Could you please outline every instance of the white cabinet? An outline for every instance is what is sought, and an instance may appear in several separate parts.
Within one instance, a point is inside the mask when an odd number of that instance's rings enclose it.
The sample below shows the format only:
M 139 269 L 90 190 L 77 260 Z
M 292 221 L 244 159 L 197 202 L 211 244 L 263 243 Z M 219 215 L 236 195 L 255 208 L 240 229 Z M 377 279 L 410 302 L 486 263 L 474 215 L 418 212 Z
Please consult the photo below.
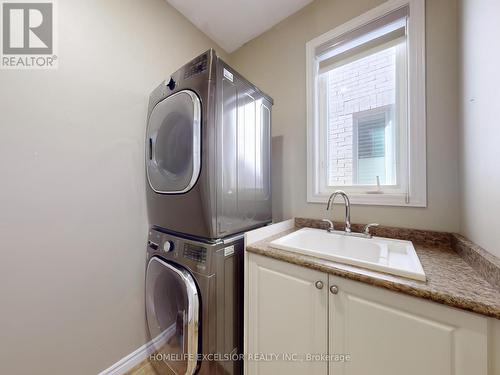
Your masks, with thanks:
M 261 354 L 260 362 L 250 359 L 246 361 L 246 375 L 276 374 L 385 375 L 487 375 L 488 332 L 487 319 L 478 315 L 382 289 L 258 255 L 249 253 L 247 260 L 246 300 L 247 304 L 246 323 L 246 355 Z M 287 353 L 303 357 L 309 354 L 328 354 L 330 361 L 298 361 L 280 356 Z M 316 285 L 319 280 L 325 286 L 319 290 Z M 335 294 L 329 290 L 332 285 L 339 291 Z M 263 356 L 279 354 L 279 359 Z M 338 361 L 347 356 L 348 361 Z
M 271 375 L 281 374 L 294 375 L 323 375 L 327 373 L 328 364 L 324 362 L 310 361 L 299 361 L 299 356 L 311 353 L 326 354 L 328 350 L 328 279 L 327 274 L 252 254 L 248 258 L 248 309 L 246 363 L 248 374 Z
M 329 331 L 329 353 L 346 353 L 350 355 L 350 362 L 330 362 L 330 374 L 347 375 L 369 374 L 374 375 L 444 375 L 487 375 L 487 319 L 480 316 L 436 304 L 334 276 L 329 276 L 329 284 L 338 287 L 338 294 L 330 294 L 329 305 L 330 326 Z

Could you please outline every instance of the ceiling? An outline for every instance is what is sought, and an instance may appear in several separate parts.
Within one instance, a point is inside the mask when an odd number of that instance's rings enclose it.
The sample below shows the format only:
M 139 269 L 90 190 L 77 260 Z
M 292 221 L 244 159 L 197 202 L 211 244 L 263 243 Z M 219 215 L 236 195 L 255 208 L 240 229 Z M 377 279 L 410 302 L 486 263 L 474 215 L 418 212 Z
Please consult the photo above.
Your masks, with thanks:
M 247 42 L 261 34 L 289 16 L 313 1 L 312 0 L 204 0 L 166 0 L 168 2 L 208 36 L 229 53 L 233 52 Z

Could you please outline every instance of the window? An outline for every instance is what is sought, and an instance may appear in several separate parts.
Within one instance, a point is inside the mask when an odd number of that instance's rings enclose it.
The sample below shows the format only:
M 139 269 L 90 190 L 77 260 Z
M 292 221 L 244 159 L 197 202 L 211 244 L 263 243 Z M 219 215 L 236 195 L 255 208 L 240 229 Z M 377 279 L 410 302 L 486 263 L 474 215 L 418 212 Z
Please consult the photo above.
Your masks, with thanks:
M 394 168 L 393 152 L 395 140 L 394 130 L 391 106 L 381 106 L 371 110 L 362 111 L 353 114 L 353 141 L 352 145 L 353 151 L 353 166 L 352 181 L 349 185 L 396 185 L 396 174 Z M 330 186 L 339 186 L 339 180 L 332 180 L 330 174 Z M 335 148 L 335 142 L 328 141 L 330 147 Z
M 350 194 L 353 203 L 368 204 L 426 206 L 425 137 L 424 0 L 392 0 L 333 30 L 307 43 L 308 149 L 308 202 L 325 202 L 333 191 L 340 189 Z

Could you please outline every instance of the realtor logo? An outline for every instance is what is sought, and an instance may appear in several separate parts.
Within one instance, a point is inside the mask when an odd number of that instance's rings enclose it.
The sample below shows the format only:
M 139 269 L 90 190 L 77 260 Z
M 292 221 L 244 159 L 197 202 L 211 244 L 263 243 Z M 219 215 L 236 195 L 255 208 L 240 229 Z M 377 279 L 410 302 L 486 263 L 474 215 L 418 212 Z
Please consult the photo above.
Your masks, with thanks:
M 54 1 L 32 1 L 28 3 L 11 0 L 1 0 L 2 19 L 2 43 L 1 68 L 6 69 L 53 69 L 57 67 L 57 56 L 55 53 L 55 36 Z

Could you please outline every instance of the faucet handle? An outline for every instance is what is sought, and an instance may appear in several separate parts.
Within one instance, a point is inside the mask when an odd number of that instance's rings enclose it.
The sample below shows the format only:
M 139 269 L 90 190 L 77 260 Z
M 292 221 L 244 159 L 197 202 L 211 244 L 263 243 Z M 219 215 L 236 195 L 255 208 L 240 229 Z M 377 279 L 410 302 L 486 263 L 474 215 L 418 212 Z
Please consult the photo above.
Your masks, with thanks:
M 334 225 L 332 221 L 327 219 L 323 219 L 320 221 L 328 223 L 329 227 L 327 229 L 328 232 L 330 232 L 334 230 Z
M 370 228 L 374 227 L 378 227 L 380 225 L 377 223 L 369 223 L 371 224 L 367 224 L 364 228 L 364 229 L 363 233 L 368 236 L 371 237 Z

